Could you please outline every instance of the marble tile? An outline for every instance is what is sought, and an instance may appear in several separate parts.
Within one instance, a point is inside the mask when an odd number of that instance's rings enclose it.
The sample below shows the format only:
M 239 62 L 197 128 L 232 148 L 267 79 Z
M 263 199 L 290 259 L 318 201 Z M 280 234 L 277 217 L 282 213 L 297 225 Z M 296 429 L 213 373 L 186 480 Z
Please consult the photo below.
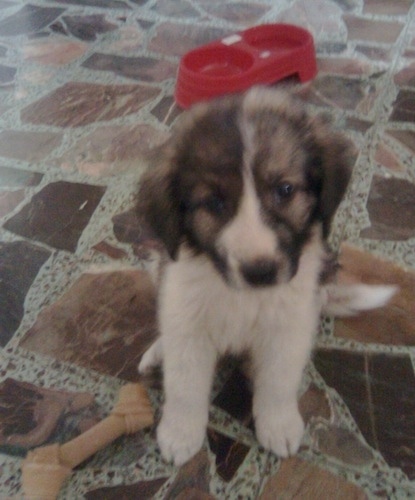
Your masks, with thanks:
M 327 395 L 324 391 L 312 383 L 300 398 L 299 401 L 299 410 L 306 425 L 313 419 L 323 419 L 327 421 L 331 420 L 332 413 L 329 401 Z
M 317 61 L 318 67 L 318 71 L 321 73 L 328 73 L 332 75 L 343 75 L 347 76 L 354 75 L 361 76 L 359 75 L 369 74 L 371 71 L 371 66 L 366 62 L 355 59 L 347 58 L 323 58 L 319 57 Z
M 415 131 L 409 130 L 398 130 L 388 129 L 386 132 L 395 139 L 402 145 L 406 147 L 409 151 L 411 155 L 415 155 Z
M 278 472 L 268 480 L 261 495 L 259 496 L 259 500 L 275 500 L 277 492 L 281 492 L 281 498 L 302 498 L 306 499 L 319 498 L 336 498 L 336 500 L 364 500 L 368 498 L 363 490 L 344 479 L 299 458 L 294 457 L 282 461 L 281 466 Z
M 364 343 L 374 343 L 390 345 L 415 346 L 415 310 L 413 306 L 413 299 L 415 295 L 415 271 L 407 270 L 383 259 L 378 258 L 369 253 L 343 243 L 340 253 L 340 262 L 342 269 L 339 275 L 340 282 L 360 282 L 372 284 L 388 284 L 398 286 L 399 290 L 388 305 L 376 310 L 370 311 L 354 317 L 339 319 L 335 320 L 334 336 L 355 340 Z
M 118 0 L 53 0 L 58 4 L 69 5 L 82 6 L 87 6 L 103 8 L 114 9 L 130 9 L 130 7 L 126 1 Z
M 176 0 L 174 3 L 169 0 L 161 0 L 156 2 L 156 3 L 152 8 L 155 12 L 163 16 L 169 17 L 188 18 L 196 18 L 200 16 L 199 11 L 193 7 L 189 1 L 185 0 Z
M 356 44 L 356 51 L 361 54 L 362 54 L 372 61 L 377 61 L 390 62 L 392 57 L 392 53 L 390 48 L 381 47 L 377 46 L 366 45 Z
M 1 346 L 5 346 L 11 338 L 19 326 L 24 314 L 24 306 L 26 295 L 30 288 L 40 269 L 47 260 L 51 254 L 48 250 L 23 241 L 5 243 L 0 242 L 0 295 L 2 299 L 0 302 L 0 342 Z
M 394 77 L 394 81 L 397 85 L 402 86 L 404 86 L 415 87 L 415 62 L 414 62 L 405 67 L 397 73 Z
M 105 192 L 105 187 L 59 181 L 54 183 L 50 183 L 32 197 L 31 201 L 26 205 L 15 215 L 6 222 L 3 227 L 13 233 L 48 245 L 55 248 L 75 252 L 80 237 Z
M 415 477 L 415 438 L 413 431 L 415 424 L 415 380 L 412 363 L 408 355 L 397 355 L 378 353 L 362 353 L 330 349 L 320 349 L 315 353 L 314 362 L 318 370 L 329 385 L 335 389 L 346 403 L 359 428 L 369 445 L 381 453 L 390 466 L 401 468 L 412 481 Z
M 41 161 L 62 143 L 62 133 L 58 132 L 25 131 L 13 130 L 4 130 L 0 132 L 0 156 L 22 160 L 32 163 Z
M 41 7 L 29 4 L 27 4 L 14 14 L 4 19 L 0 20 L 0 36 L 15 36 L 23 34 L 29 34 L 34 33 L 46 27 L 62 14 L 65 9 L 53 7 Z
M 91 413 L 85 413 L 85 409 L 91 409 L 95 398 L 89 393 L 77 393 L 43 388 L 27 383 L 8 378 L 0 384 L 0 403 L 2 410 L 0 414 L 0 449 L 19 453 L 34 447 L 43 445 L 47 442 L 53 442 L 54 434 L 60 426 L 60 435 L 64 434 L 68 435 L 68 430 L 64 431 L 64 427 L 68 427 L 68 422 L 65 426 L 64 419 L 71 419 L 72 436 L 80 432 L 80 428 L 86 430 L 84 423 L 89 427 L 92 423 Z
M 26 123 L 51 125 L 59 127 L 77 127 L 100 121 L 105 121 L 129 115 L 137 112 L 146 104 L 156 97 L 160 92 L 157 88 L 141 85 L 107 85 L 77 82 L 71 82 L 63 85 L 22 110 L 21 115 L 22 121 Z
M 233 478 L 244 461 L 250 449 L 249 447 L 219 432 L 209 429 L 208 430 L 208 441 L 210 450 L 214 453 L 215 457 L 216 472 L 223 481 L 230 482 Z
M 377 163 L 390 170 L 394 172 L 400 173 L 404 173 L 406 169 L 403 164 L 399 157 L 395 154 L 393 150 L 385 144 L 381 142 L 379 142 L 374 153 L 373 158 Z
M 175 78 L 177 70 L 177 65 L 165 60 L 159 60 L 155 58 L 142 56 L 136 57 L 126 57 L 117 55 L 98 53 L 94 53 L 82 63 L 82 66 L 97 71 L 109 71 L 123 77 L 146 82 L 160 82 L 169 78 Z
M 172 125 L 177 117 L 183 112 L 176 103 L 172 96 L 166 96 L 160 100 L 158 104 L 152 109 L 151 114 L 154 116 L 162 123 L 169 126 Z
M 137 365 L 142 355 L 156 336 L 155 315 L 155 292 L 153 284 L 147 272 L 132 270 L 107 272 L 93 274 L 84 274 L 55 303 L 41 311 L 34 325 L 26 334 L 20 344 L 23 348 L 63 360 L 124 379 L 138 381 Z
M 3 217 L 13 211 L 25 198 L 25 190 L 5 191 L 0 188 L 0 218 Z
M 226 3 L 216 0 L 212 1 L 204 0 L 199 0 L 198 3 L 207 13 L 218 18 L 243 26 L 250 26 L 259 23 L 261 18 L 269 11 L 269 7 L 266 5 L 259 2 L 251 3 L 236 2 Z
M 0 86 L 5 85 L 9 85 L 13 83 L 15 78 L 16 72 L 17 71 L 15 67 L 12 67 L 0 64 Z
M 65 65 L 76 60 L 84 54 L 88 47 L 86 43 L 68 40 L 55 37 L 51 37 L 45 41 L 32 41 L 24 45 L 22 50 L 24 58 L 29 61 L 36 62 L 37 64 L 57 66 Z
M 369 195 L 367 202 L 367 209 L 371 224 L 371 226 L 362 230 L 360 234 L 362 237 L 371 239 L 399 241 L 406 240 L 415 236 L 415 184 L 403 179 L 383 177 L 379 175 L 375 175 L 372 180 Z M 398 191 L 399 196 L 395 196 Z
M 99 14 L 92 15 L 62 16 L 62 19 L 70 33 L 77 38 L 84 41 L 95 41 L 98 35 L 113 31 L 118 29 L 118 25 L 107 21 L 105 15 Z
M 163 497 L 163 500 L 174 500 L 180 496 L 185 491 L 189 488 L 196 489 L 198 492 L 209 493 L 209 475 L 210 462 L 206 450 L 200 450 L 194 457 L 181 467 L 173 482 Z
M 355 40 L 391 44 L 395 43 L 401 32 L 404 26 L 401 22 L 373 20 L 346 14 L 343 18 L 348 30 L 348 36 L 349 40 Z

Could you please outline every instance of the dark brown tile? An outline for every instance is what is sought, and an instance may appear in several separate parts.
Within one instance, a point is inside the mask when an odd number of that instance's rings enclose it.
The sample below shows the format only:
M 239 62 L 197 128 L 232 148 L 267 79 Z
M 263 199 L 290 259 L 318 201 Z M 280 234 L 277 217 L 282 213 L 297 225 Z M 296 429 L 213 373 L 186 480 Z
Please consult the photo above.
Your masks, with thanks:
M 301 397 L 299 401 L 299 410 L 303 419 L 306 424 L 312 419 L 319 418 L 329 421 L 332 415 L 329 401 L 325 392 L 313 384 L 312 383 Z
M 62 138 L 62 134 L 57 132 L 24 131 L 12 130 L 5 130 L 0 133 L 0 155 L 5 157 L 14 158 L 29 162 L 38 162 L 42 160 L 56 148 L 60 145 Z
M 16 74 L 17 68 L 4 65 L 0 64 L 0 85 L 8 85 L 13 83 Z
M 105 19 L 105 15 L 99 14 L 93 15 L 85 15 L 63 16 L 62 19 L 70 33 L 77 38 L 84 41 L 96 41 L 97 35 L 113 31 L 119 28 L 117 25 L 109 22 Z
M 415 477 L 415 436 L 413 430 L 415 426 L 415 380 L 412 363 L 408 355 L 397 355 L 377 353 L 361 353 L 329 349 L 315 352 L 314 361 L 316 367 L 328 384 L 336 390 L 346 403 L 359 428 L 369 445 L 380 452 L 390 466 L 401 468 L 412 481 Z
M 395 178 L 386 178 L 376 175 L 372 179 L 367 205 L 368 214 L 371 222 L 371 227 L 361 230 L 361 236 L 365 238 L 383 240 L 402 241 L 415 236 L 415 184 L 403 179 Z
M 346 244 L 342 244 L 340 251 L 340 264 L 343 268 L 339 274 L 339 280 L 343 282 L 353 282 L 375 284 L 388 284 L 398 286 L 399 290 L 387 305 L 381 308 L 352 317 L 340 319 L 336 319 L 334 329 L 334 336 L 356 340 L 363 343 L 373 343 L 410 346 L 415 346 L 415 311 L 413 304 L 415 293 L 415 272 L 404 269 L 388 261 L 376 257 L 368 253 Z
M 317 61 L 318 69 L 319 73 L 328 73 L 334 75 L 344 75 L 348 76 L 355 75 L 359 76 L 370 72 L 370 65 L 366 62 L 358 59 L 346 58 L 325 58 L 319 57 Z
M 177 65 L 165 60 L 160 60 L 150 57 L 141 56 L 137 57 L 128 57 L 109 54 L 95 53 L 82 63 L 82 66 L 89 69 L 101 71 L 110 71 L 116 74 L 124 77 L 147 82 L 160 82 L 169 78 L 174 78 L 177 71 Z
M 168 478 L 160 478 L 152 480 L 138 482 L 131 485 L 124 485 L 98 488 L 90 491 L 85 494 L 85 498 L 88 500 L 130 500 L 134 499 L 147 500 L 153 499 L 156 494 L 164 484 Z
M 410 130 L 396 130 L 388 129 L 387 134 L 391 136 L 398 141 L 403 145 L 409 150 L 411 154 L 415 154 L 415 132 Z
M 128 270 L 94 274 L 83 274 L 61 298 L 40 313 L 34 325 L 26 334 L 21 342 L 21 346 L 30 350 L 128 380 L 138 381 L 137 365 L 142 355 L 153 341 L 156 335 L 156 320 L 155 316 L 156 298 L 155 288 L 148 274 L 141 271 Z
M 409 90 L 401 89 L 398 94 L 396 99 L 393 104 L 393 110 L 390 119 L 391 121 L 415 123 L 415 92 Z
M 0 36 L 14 36 L 33 33 L 38 31 L 46 27 L 56 19 L 66 9 L 50 7 L 40 7 L 29 4 L 22 7 L 18 12 L 0 21 Z
M 79 5 L 94 7 L 114 9 L 131 9 L 127 2 L 119 0 L 55 0 L 55 3 L 59 4 L 81 6 Z
M 8 214 L 16 208 L 25 198 L 25 190 L 5 191 L 0 188 L 0 218 Z
M 4 224 L 4 228 L 23 237 L 41 242 L 56 248 L 74 252 L 77 247 L 78 241 L 100 201 L 105 191 L 105 187 L 59 181 L 47 185 L 39 192 L 33 196 L 30 202 Z
M 297 457 L 293 457 L 282 461 L 281 466 L 277 473 L 268 480 L 261 495 L 259 496 L 259 500 L 274 500 L 278 491 L 278 498 L 295 499 L 293 498 L 303 499 L 332 498 L 338 500 L 366 500 L 367 496 L 359 487 L 349 482 L 344 479 L 303 460 Z
M 356 51 L 362 54 L 372 61 L 383 61 L 387 62 L 391 61 L 392 54 L 390 48 L 366 45 L 361 45 L 357 44 L 356 47 Z
M 18 242 L 4 243 L 0 243 L 0 297 L 3 297 L 0 301 L 0 345 L 5 346 L 18 328 L 23 317 L 24 311 L 24 304 L 26 295 L 39 271 L 50 255 L 50 252 L 44 249 L 23 241 Z
M 397 85 L 402 86 L 404 86 L 415 87 L 415 62 L 411 64 L 410 64 L 398 72 L 394 77 L 394 81 Z
M 402 174 L 406 170 L 400 158 L 383 142 L 379 142 L 374 153 L 373 158 L 375 162 L 390 170 L 394 172 L 401 172 Z
M 105 85 L 77 82 L 69 82 L 39 100 L 23 109 L 21 113 L 21 120 L 26 123 L 51 125 L 59 127 L 74 127 L 86 125 L 94 122 L 108 120 L 136 113 L 144 105 L 157 96 L 160 92 L 157 88 L 140 85 Z
M 160 122 L 166 125 L 170 126 L 175 120 L 182 112 L 182 111 L 175 102 L 174 98 L 171 96 L 164 96 L 160 101 L 151 111 L 152 115 L 156 117 Z
M 212 429 L 208 429 L 208 441 L 210 450 L 214 453 L 215 456 L 216 472 L 222 480 L 228 482 L 232 480 L 244 461 L 251 448 L 239 442 Z
M 200 16 L 199 12 L 186 0 L 177 0 L 173 2 L 169 0 L 158 0 L 152 8 L 152 10 L 163 16 L 172 17 L 192 18 L 196 18 Z
M 71 425 L 72 429 L 71 434 L 78 434 L 86 418 L 91 425 L 91 414 L 87 415 L 82 411 L 89 407 L 91 409 L 95 399 L 91 393 L 77 393 L 43 388 L 9 378 L 0 384 L 0 403 L 2 410 L 0 414 L 0 447 L 4 452 L 10 447 L 25 450 L 42 445 L 49 441 L 53 441 L 54 434 L 59 426 L 61 434 L 68 434 L 63 420 L 68 417 L 72 420 Z
M 349 40 L 357 40 L 393 44 L 399 36 L 404 26 L 401 22 L 372 20 L 347 14 L 343 16 L 343 18 L 348 30 L 348 36 Z

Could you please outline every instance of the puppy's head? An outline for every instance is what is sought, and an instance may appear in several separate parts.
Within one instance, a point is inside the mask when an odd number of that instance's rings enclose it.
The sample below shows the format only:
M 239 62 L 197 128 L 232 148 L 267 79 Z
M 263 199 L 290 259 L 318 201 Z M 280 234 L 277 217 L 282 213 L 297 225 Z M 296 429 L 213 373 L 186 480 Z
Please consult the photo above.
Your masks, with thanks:
M 172 258 L 176 257 L 180 245 L 185 244 L 197 253 L 206 253 L 228 284 L 235 286 L 269 286 L 288 282 L 296 273 L 300 256 L 315 226 L 321 226 L 323 237 L 327 236 L 332 218 L 345 192 L 351 173 L 353 150 L 349 141 L 331 129 L 321 118 L 309 116 L 301 105 L 284 92 L 256 87 L 244 95 L 217 100 L 196 106 L 184 115 L 165 149 L 164 158 L 144 175 L 141 184 L 137 209 L 142 213 L 166 246 Z

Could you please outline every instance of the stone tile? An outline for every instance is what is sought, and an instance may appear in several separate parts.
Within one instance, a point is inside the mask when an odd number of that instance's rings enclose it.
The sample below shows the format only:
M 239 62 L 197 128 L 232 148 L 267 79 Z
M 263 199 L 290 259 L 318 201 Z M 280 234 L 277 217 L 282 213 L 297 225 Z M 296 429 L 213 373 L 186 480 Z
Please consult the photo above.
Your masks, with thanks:
M 165 60 L 160 60 L 150 57 L 141 56 L 139 57 L 126 57 L 117 55 L 98 53 L 94 53 L 82 63 L 82 67 L 98 71 L 111 71 L 117 75 L 136 80 L 140 80 L 146 82 L 160 82 L 169 78 L 175 78 L 177 70 L 177 65 Z
M 34 33 L 46 27 L 56 19 L 66 9 L 51 7 L 40 7 L 28 4 L 22 7 L 18 12 L 0 21 L 0 36 L 14 36 Z
M 96 122 L 108 120 L 125 116 L 138 112 L 142 107 L 158 95 L 160 91 L 156 88 L 140 85 L 105 85 L 77 82 L 71 82 L 65 84 L 22 110 L 21 115 L 22 122 L 29 123 L 51 125 L 59 127 L 77 127 Z
M 56 66 L 65 65 L 79 58 L 84 54 L 88 47 L 86 43 L 62 39 L 54 37 L 44 41 L 32 41 L 22 47 L 23 55 L 25 59 L 39 64 Z
M 389 304 L 377 310 L 369 311 L 355 317 L 339 319 L 335 320 L 334 336 L 351 339 L 366 343 L 373 343 L 415 346 L 415 311 L 413 305 L 413 299 L 415 295 L 415 272 L 404 269 L 388 261 L 376 257 L 368 253 L 343 243 L 340 254 L 340 262 L 342 269 L 339 275 L 340 282 L 360 282 L 372 284 L 387 284 L 399 286 L 399 291 L 392 299 Z
M 7 191 L 0 189 L 0 218 L 8 214 L 16 208 L 25 198 L 25 190 Z
M 356 44 L 356 52 L 362 54 L 372 61 L 377 61 L 390 62 L 392 57 L 391 49 L 389 48 L 375 46 Z
M 8 85 L 13 83 L 17 71 L 15 67 L 12 67 L 0 64 L 0 85 Z
M 328 398 L 326 393 L 313 384 L 310 384 L 306 392 L 303 394 L 299 400 L 299 410 L 305 423 L 306 424 L 315 418 L 324 419 L 329 421 L 331 417 L 331 410 Z
M 62 360 L 67 361 L 120 378 L 134 381 L 138 380 L 137 365 L 142 355 L 154 339 L 156 334 L 156 324 L 155 317 L 156 295 L 154 286 L 147 272 L 132 270 L 108 272 L 93 274 L 83 274 L 63 296 L 53 304 L 41 311 L 34 325 L 26 334 L 20 344 L 24 348 Z
M 336 426 L 332 424 L 318 425 L 312 432 L 312 438 L 317 449 L 321 452 L 345 464 L 349 464 L 355 466 L 364 466 L 370 464 L 374 459 L 373 451 L 363 443 L 359 439 L 354 433 L 347 429 Z
M 43 174 L 36 172 L 26 170 L 0 166 L 0 188 L 9 188 L 24 187 L 37 186 L 41 181 L 43 177 Z M 2 136 L 0 133 L 0 140 Z
M 176 0 L 174 3 L 169 0 L 158 0 L 152 8 L 156 13 L 167 17 L 196 18 L 200 16 L 199 12 L 186 0 Z
M 381 240 L 402 241 L 415 236 L 415 184 L 405 180 L 397 178 L 386 178 L 375 174 L 372 180 L 369 195 L 367 202 L 367 209 L 371 224 L 370 228 L 366 228 L 361 231 L 361 236 L 365 238 Z M 399 196 L 395 195 L 399 192 Z
M 402 86 L 406 86 L 415 87 L 415 62 L 410 64 L 398 72 L 394 77 L 394 81 L 397 85 Z
M 390 119 L 391 121 L 404 122 L 408 122 L 415 123 L 415 92 L 411 91 L 412 90 L 401 89 L 398 94 L 396 99 L 393 104 L 393 110 Z
M 136 169 L 138 162 L 147 156 L 152 149 L 166 140 L 167 134 L 147 124 L 139 124 L 128 126 L 104 126 L 96 129 L 88 135 L 81 139 L 58 160 L 58 164 L 65 169 L 72 169 L 96 177 L 100 177 L 111 174 L 118 174 L 130 168 Z
M 110 487 L 104 487 L 95 489 L 87 492 L 85 495 L 86 500 L 124 500 L 138 498 L 141 500 L 151 500 L 161 488 L 168 478 L 159 478 L 154 480 L 142 481 L 129 485 L 122 485 Z
M 408 355 L 397 355 L 378 353 L 362 353 L 329 349 L 320 349 L 315 353 L 314 360 L 316 367 L 329 386 L 333 387 L 344 400 L 368 444 L 381 453 L 390 466 L 401 468 L 411 480 L 415 479 L 415 437 L 413 431 L 415 427 L 415 380 L 412 363 Z
M 106 255 L 112 259 L 118 260 L 121 259 L 128 257 L 128 253 L 124 250 L 116 247 L 103 240 L 92 247 L 94 250 L 98 252 Z
M 75 252 L 78 241 L 100 201 L 105 191 L 105 187 L 59 181 L 47 185 L 39 192 L 33 196 L 30 202 L 4 224 L 4 228 L 18 235 L 41 242 L 59 249 Z
M 159 103 L 152 109 L 151 114 L 157 118 L 160 122 L 166 125 L 170 126 L 175 120 L 182 112 L 182 111 L 175 102 L 174 98 L 171 96 L 166 96 L 161 99 Z
M 364 134 L 373 126 L 373 122 L 353 117 L 347 117 L 345 121 L 345 128 L 348 129 Z
M 297 457 L 293 457 L 282 461 L 281 466 L 278 472 L 268 480 L 261 495 L 259 496 L 259 500 L 274 500 L 277 494 L 278 498 L 285 499 L 302 498 L 306 499 L 329 498 L 334 498 L 337 500 L 365 500 L 367 497 L 363 490 L 344 479 L 303 460 Z
M 244 26 L 249 26 L 258 23 L 263 16 L 269 11 L 269 7 L 266 5 L 258 2 L 252 3 L 235 2 L 233 3 L 226 3 L 216 0 L 211 1 L 207 0 L 198 0 L 199 5 L 209 14 L 223 20 Z
M 319 57 L 317 61 L 318 67 L 318 71 L 321 73 L 328 73 L 334 75 L 343 75 L 347 76 L 354 75 L 361 76 L 359 75 L 369 74 L 371 71 L 371 67 L 368 63 L 361 60 L 348 58 L 323 58 Z
M 408 149 L 412 156 L 415 154 L 415 131 L 407 130 L 396 130 L 390 129 L 386 131 L 388 135 L 392 136 L 395 139 Z
M 74 5 L 78 7 L 81 6 L 87 6 L 112 9 L 131 9 L 127 2 L 120 0 L 55 0 L 55 3 L 59 4 L 68 5 Z
M 177 476 L 163 497 L 163 500 L 174 500 L 180 496 L 183 492 L 189 488 L 195 489 L 205 493 L 209 493 L 209 484 L 210 476 L 209 472 L 210 464 L 208 455 L 205 450 L 202 450 L 194 456 L 194 457 L 181 467 Z
M 208 429 L 208 441 L 210 450 L 214 453 L 215 456 L 216 472 L 222 480 L 229 482 L 233 479 L 238 470 L 243 463 L 251 448 L 239 442 L 212 429 Z
M 376 147 L 376 149 L 373 158 L 375 161 L 384 167 L 394 172 L 402 173 L 406 170 L 399 157 L 392 150 L 392 149 L 385 144 L 380 141 Z
M 3 130 L 0 134 L 0 156 L 17 159 L 33 163 L 41 161 L 56 148 L 60 145 L 63 137 L 62 133 L 56 132 L 24 131 L 14 130 Z
M 395 0 L 392 2 L 389 0 L 365 0 L 363 4 L 363 14 L 371 14 L 392 16 L 397 15 L 406 15 L 413 4 L 413 0 Z
M 5 346 L 11 338 L 19 326 L 24 314 L 24 304 L 26 295 L 38 273 L 40 269 L 49 257 L 51 253 L 47 250 L 36 246 L 24 241 L 5 243 L 0 242 L 0 295 L 2 299 L 0 302 L 0 345 Z
M 85 41 L 96 41 L 97 35 L 113 31 L 118 29 L 118 25 L 106 21 L 105 15 L 99 14 L 93 15 L 85 15 L 63 16 L 62 18 L 69 32 L 78 39 Z
M 354 40 L 392 44 L 397 40 L 404 26 L 402 23 L 393 21 L 386 21 L 372 20 L 347 14 L 346 13 L 343 17 L 345 23 L 348 30 L 348 40 Z
M 6 451 L 9 446 L 24 450 L 43 445 L 51 439 L 59 426 L 61 435 L 65 426 L 63 419 L 70 417 L 73 435 L 79 433 L 79 428 L 85 429 L 83 422 L 87 420 L 91 426 L 91 415 L 83 416 L 81 411 L 93 405 L 94 399 L 93 395 L 89 393 L 79 393 L 41 388 L 31 384 L 8 378 L 0 384 L 0 403 L 2 410 L 0 417 L 0 448 Z M 75 414 L 79 414 L 77 419 Z
M 194 47 L 204 44 L 229 34 L 231 31 L 218 28 L 208 28 L 199 26 L 192 24 L 191 25 L 168 22 L 164 22 L 157 27 L 155 36 L 151 40 L 149 44 L 149 50 L 163 54 L 173 56 L 181 56 Z

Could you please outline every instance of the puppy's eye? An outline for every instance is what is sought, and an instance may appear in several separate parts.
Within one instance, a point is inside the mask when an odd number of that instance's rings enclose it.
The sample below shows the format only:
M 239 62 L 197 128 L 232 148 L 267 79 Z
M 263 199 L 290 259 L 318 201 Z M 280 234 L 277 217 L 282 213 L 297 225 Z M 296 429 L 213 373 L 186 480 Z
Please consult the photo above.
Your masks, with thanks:
M 221 215 L 224 211 L 226 207 L 226 205 L 225 201 L 222 196 L 218 195 L 211 195 L 203 200 L 200 205 L 209 212 L 214 215 Z
M 289 199 L 293 196 L 295 189 L 293 185 L 289 183 L 284 182 L 276 186 L 274 190 L 274 196 L 276 201 L 279 202 L 285 201 Z

